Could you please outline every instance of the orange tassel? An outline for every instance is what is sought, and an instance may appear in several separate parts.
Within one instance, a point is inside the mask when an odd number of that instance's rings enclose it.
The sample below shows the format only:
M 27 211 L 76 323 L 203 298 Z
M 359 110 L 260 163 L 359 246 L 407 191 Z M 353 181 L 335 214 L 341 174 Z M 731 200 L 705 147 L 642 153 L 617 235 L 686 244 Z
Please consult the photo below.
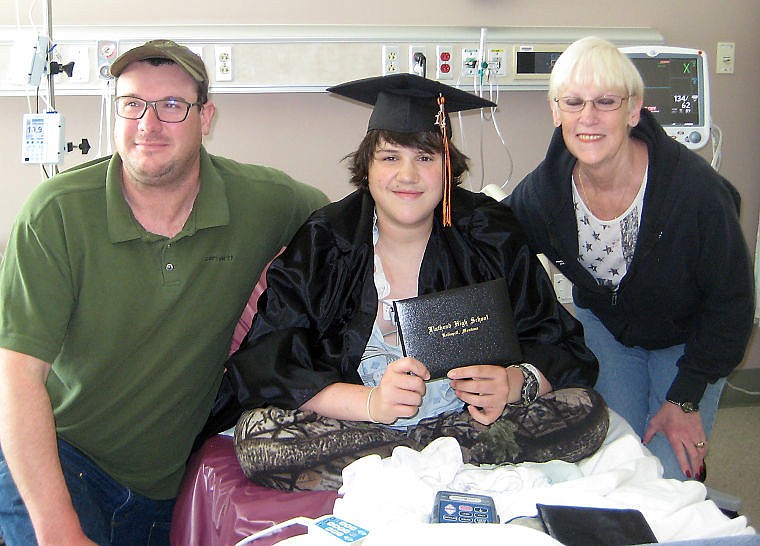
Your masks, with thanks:
M 451 204 L 453 181 L 449 145 L 446 122 L 445 98 L 440 94 L 437 100 L 439 110 L 436 119 L 436 125 L 438 125 L 441 131 L 442 141 L 442 182 L 443 188 L 442 209 L 443 227 L 451 227 Z

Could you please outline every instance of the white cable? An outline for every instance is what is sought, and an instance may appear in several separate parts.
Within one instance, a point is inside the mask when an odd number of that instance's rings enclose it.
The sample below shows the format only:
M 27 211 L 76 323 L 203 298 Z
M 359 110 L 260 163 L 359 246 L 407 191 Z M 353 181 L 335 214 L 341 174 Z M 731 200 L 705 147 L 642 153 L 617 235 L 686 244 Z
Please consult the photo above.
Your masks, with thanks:
M 20 11 L 19 0 L 15 0 L 15 5 L 16 25 L 18 31 L 22 30 L 21 29 L 20 16 Z
M 739 392 L 752 396 L 760 396 L 760 392 L 756 391 L 750 391 L 750 390 L 739 387 L 733 384 L 729 381 L 727 379 L 726 384 L 729 388 L 730 388 Z
M 32 28 L 32 29 L 36 35 L 37 32 L 37 27 L 33 19 L 33 11 L 37 3 L 37 0 L 33 0 L 29 8 L 28 15 L 29 21 Z
M 252 534 L 236 543 L 235 546 L 242 546 L 250 543 L 256 540 L 270 535 L 290 526 L 298 524 L 306 526 L 313 523 L 314 519 L 299 516 L 285 521 L 258 532 Z
M 101 96 L 100 119 L 98 137 L 98 153 L 97 157 L 101 157 L 112 154 L 111 145 L 111 131 L 112 111 L 110 103 L 111 91 L 111 80 L 106 80 L 104 89 Z M 103 144 L 105 141 L 106 151 L 107 152 L 103 153 Z

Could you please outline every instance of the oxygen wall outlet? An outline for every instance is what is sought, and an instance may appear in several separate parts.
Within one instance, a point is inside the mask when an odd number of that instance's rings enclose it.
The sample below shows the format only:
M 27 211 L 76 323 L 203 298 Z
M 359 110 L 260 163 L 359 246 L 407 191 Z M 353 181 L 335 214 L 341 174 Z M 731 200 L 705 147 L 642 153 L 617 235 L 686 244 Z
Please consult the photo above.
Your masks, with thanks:
M 118 43 L 114 40 L 98 40 L 96 47 L 97 48 L 98 68 L 98 79 L 108 80 L 113 79 L 110 69 L 112 62 L 116 59 L 118 52 Z

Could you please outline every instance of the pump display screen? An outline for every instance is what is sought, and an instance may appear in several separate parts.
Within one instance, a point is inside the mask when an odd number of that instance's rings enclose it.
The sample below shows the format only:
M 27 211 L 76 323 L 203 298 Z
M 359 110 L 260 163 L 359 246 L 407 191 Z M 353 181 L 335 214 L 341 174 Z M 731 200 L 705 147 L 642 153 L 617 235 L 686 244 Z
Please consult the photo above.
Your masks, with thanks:
M 644 107 L 651 111 L 661 125 L 692 126 L 705 125 L 702 116 L 703 109 L 700 103 L 702 93 L 700 87 L 700 68 L 701 58 L 694 56 L 671 55 L 669 56 L 645 57 L 631 56 L 632 61 L 639 71 L 645 83 Z

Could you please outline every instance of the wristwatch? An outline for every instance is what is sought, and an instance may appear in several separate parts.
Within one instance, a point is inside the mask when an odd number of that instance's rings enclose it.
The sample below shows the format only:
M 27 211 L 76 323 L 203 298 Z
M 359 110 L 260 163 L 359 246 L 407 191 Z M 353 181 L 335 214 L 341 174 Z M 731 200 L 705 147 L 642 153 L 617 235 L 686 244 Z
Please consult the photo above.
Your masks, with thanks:
M 533 365 L 526 363 L 519 364 L 509 366 L 511 367 L 516 367 L 521 371 L 524 381 L 521 390 L 521 404 L 526 406 L 534 402 L 538 397 L 540 390 L 540 376 L 538 371 Z
M 679 406 L 684 413 L 693 413 L 699 411 L 699 404 L 694 402 L 684 401 L 680 402 L 668 399 L 667 402 Z

